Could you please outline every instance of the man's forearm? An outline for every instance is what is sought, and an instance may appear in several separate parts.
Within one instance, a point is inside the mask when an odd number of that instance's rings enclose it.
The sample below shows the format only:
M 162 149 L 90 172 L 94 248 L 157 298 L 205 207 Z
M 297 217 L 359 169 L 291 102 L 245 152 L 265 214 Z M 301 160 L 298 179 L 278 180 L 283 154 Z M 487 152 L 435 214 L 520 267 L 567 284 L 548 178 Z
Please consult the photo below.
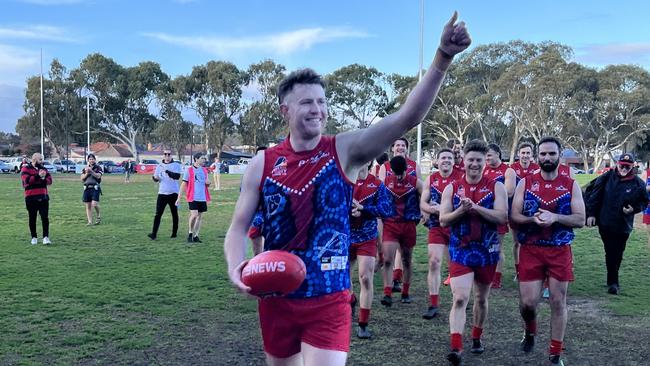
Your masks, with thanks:
M 585 215 L 581 213 L 574 214 L 568 215 L 563 215 L 557 214 L 557 222 L 560 224 L 568 227 L 577 228 L 583 227 L 585 224 Z
M 486 220 L 498 224 L 505 224 L 507 221 L 507 212 L 495 209 L 488 209 L 480 206 L 476 206 L 474 210 L 482 217 Z

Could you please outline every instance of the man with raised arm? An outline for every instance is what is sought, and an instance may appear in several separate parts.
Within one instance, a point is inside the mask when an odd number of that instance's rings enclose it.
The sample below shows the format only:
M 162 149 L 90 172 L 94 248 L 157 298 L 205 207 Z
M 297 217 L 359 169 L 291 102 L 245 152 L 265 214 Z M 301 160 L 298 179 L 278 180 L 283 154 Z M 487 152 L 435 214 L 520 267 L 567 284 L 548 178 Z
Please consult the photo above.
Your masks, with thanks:
M 555 137 L 545 137 L 540 140 L 538 146 L 538 160 L 540 171 L 521 180 L 516 189 L 512 207 L 511 218 L 517 225 L 518 240 L 521 244 L 519 258 L 520 312 L 524 322 L 525 334 L 520 346 L 524 352 L 532 351 L 537 330 L 536 318 L 537 308 L 544 279 L 548 276 L 549 280 L 551 316 L 551 342 L 549 352 L 550 365 L 563 365 L 560 357 L 567 320 L 566 296 L 569 282 L 574 280 L 571 244 L 574 238 L 573 228 L 583 227 L 585 223 L 585 207 L 580 186 L 570 176 L 559 174 L 559 164 L 561 144 Z
M 259 299 L 259 314 L 266 360 L 269 365 L 345 365 L 349 349 L 351 322 L 348 258 L 350 242 L 350 212 L 353 186 L 359 169 L 380 154 L 399 137 L 422 121 L 431 107 L 454 56 L 468 47 L 471 41 L 463 22 L 456 24 L 457 16 L 455 12 L 442 31 L 441 41 L 432 65 L 419 83 L 414 88 L 400 110 L 365 129 L 350 131 L 334 136 L 322 136 L 328 114 L 324 83 L 320 75 L 309 69 L 296 71 L 287 76 L 278 86 L 278 99 L 282 116 L 287 121 L 290 133 L 282 143 L 257 154 L 251 161 L 243 177 L 242 188 L 224 244 L 230 279 L 239 291 L 249 294 L 251 289 L 241 282 L 241 272 L 246 263 L 246 234 L 255 213 L 260 205 L 264 216 L 263 234 L 265 238 L 264 250 L 286 250 L 300 257 L 306 265 L 307 274 L 304 282 L 296 291 L 285 297 Z

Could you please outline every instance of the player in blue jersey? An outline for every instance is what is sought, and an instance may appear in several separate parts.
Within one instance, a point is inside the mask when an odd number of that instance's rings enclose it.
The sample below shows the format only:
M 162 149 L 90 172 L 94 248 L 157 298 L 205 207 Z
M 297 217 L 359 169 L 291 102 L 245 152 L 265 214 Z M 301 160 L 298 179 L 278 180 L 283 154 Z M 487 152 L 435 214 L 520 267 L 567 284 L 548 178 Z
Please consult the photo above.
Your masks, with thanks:
M 288 124 L 289 135 L 282 143 L 257 154 L 250 163 L 243 177 L 242 188 L 224 244 L 230 279 L 240 292 L 249 293 L 251 289 L 242 283 L 241 274 L 246 262 L 246 234 L 254 214 L 260 205 L 264 216 L 263 234 L 265 238 L 264 249 L 286 250 L 300 257 L 306 265 L 307 275 L 302 285 L 286 297 L 263 298 L 259 300 L 260 323 L 266 359 L 269 365 L 345 365 L 349 349 L 351 318 L 349 287 L 350 208 L 352 204 L 352 186 L 359 169 L 381 153 L 400 136 L 421 122 L 430 109 L 454 56 L 468 47 L 471 41 L 463 23 L 456 24 L 456 13 L 444 27 L 439 47 L 432 65 L 398 111 L 365 129 L 350 131 L 334 136 L 322 136 L 328 115 L 327 102 L 323 79 L 311 69 L 299 70 L 288 75 L 278 86 L 278 99 L 282 116 Z

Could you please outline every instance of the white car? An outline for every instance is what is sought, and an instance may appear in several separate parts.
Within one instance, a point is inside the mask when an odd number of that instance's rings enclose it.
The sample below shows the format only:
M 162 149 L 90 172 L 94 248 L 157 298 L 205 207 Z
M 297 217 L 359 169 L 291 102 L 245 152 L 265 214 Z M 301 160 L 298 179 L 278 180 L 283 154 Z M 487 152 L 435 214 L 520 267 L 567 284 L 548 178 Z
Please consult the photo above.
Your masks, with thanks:
M 20 172 L 22 162 L 24 158 L 25 157 L 15 157 L 8 159 L 8 162 L 7 162 L 11 167 L 13 172 L 17 173 Z
M 46 160 L 45 159 L 42 163 L 43 166 L 47 169 L 50 174 L 54 174 L 57 173 L 57 169 L 53 164 Z
M 67 173 L 74 173 L 75 171 L 75 165 L 76 165 L 73 161 L 69 160 L 62 160 L 56 159 L 52 161 L 53 164 L 56 168 L 58 172 Z

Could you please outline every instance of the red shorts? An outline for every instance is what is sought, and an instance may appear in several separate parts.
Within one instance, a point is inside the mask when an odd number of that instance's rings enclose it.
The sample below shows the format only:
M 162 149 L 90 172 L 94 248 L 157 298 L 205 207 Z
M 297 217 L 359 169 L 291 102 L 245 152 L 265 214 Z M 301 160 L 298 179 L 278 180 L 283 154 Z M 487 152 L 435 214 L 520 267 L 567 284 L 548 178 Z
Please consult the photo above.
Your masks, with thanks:
M 313 298 L 293 299 L 281 297 L 275 297 L 260 299 L 258 303 L 259 316 L 264 348 L 265 352 L 276 358 L 286 358 L 301 352 L 301 341 L 320 349 L 349 352 L 351 328 L 351 309 L 350 304 L 351 296 L 348 290 Z
M 573 259 L 571 247 L 567 245 L 559 247 L 551 247 L 531 245 L 521 245 L 519 254 L 518 279 L 522 282 L 543 280 L 548 276 L 562 282 L 574 281 L 573 266 Z
M 641 215 L 643 216 L 643 224 L 650 225 L 650 215 L 646 214 Z
M 504 235 L 509 232 L 509 228 L 507 223 L 502 225 L 497 225 L 497 234 L 502 235 Z
M 262 236 L 262 232 L 261 232 L 260 228 L 259 228 L 255 226 L 251 226 L 248 231 L 248 236 L 251 240 L 256 238 Z
M 474 272 L 474 281 L 483 284 L 488 284 L 492 283 L 496 270 L 496 264 L 492 265 L 476 267 L 468 267 L 456 262 L 450 261 L 449 264 L 449 268 L 448 268 L 450 277 L 458 277 L 470 273 Z
M 350 251 L 349 256 L 350 261 L 356 260 L 356 256 L 366 256 L 375 257 L 377 254 L 377 239 L 375 238 L 364 242 L 356 243 L 352 243 L 350 247 Z
M 448 245 L 450 240 L 450 232 L 449 228 L 438 227 L 434 227 L 429 230 L 428 235 L 428 244 L 439 244 Z
M 395 242 L 399 243 L 401 247 L 412 248 L 416 245 L 416 222 L 402 222 L 384 221 L 382 242 Z

